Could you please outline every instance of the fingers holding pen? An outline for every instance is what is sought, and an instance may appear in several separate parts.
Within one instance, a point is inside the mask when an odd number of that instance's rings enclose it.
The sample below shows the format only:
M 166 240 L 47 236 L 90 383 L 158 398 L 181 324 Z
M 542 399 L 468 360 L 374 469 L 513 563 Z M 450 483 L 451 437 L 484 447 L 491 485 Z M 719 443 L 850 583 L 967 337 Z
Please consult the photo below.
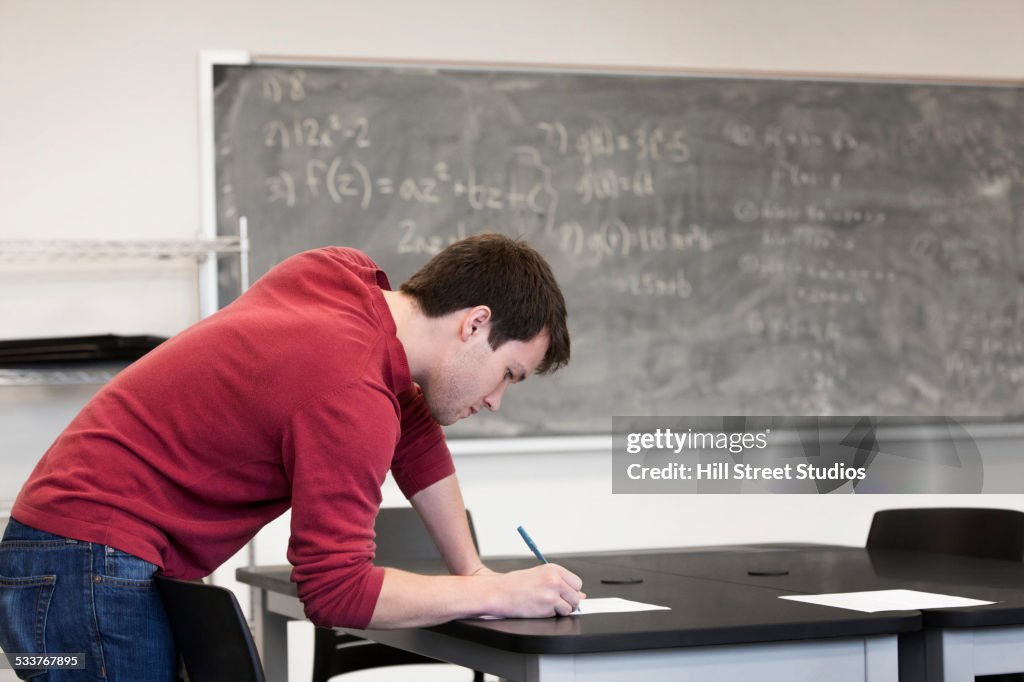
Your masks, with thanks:
M 581 592 L 582 580 L 570 571 L 556 564 L 544 564 L 539 566 L 502 575 L 502 596 L 499 615 L 510 617 L 549 617 L 553 615 L 568 615 L 575 611 L 585 594 Z
M 579 606 L 579 603 L 587 597 L 582 591 L 582 579 L 577 575 L 557 564 L 549 564 L 557 570 L 561 579 L 561 583 L 559 586 L 561 599 L 568 605 L 569 609 L 567 613 L 558 612 L 558 615 L 568 615 L 576 610 Z
M 516 529 L 532 552 L 542 564 L 536 568 L 517 572 L 528 576 L 537 581 L 532 594 L 532 608 L 526 609 L 533 613 L 532 618 L 554 615 L 568 615 L 577 610 L 580 601 L 586 596 L 582 591 L 582 579 L 570 571 L 559 565 L 549 563 L 525 529 L 521 525 Z M 527 618 L 532 616 L 523 613 Z
M 577 575 L 558 564 L 547 564 L 557 569 L 557 570 L 564 583 L 577 592 L 579 592 L 582 588 L 582 579 Z

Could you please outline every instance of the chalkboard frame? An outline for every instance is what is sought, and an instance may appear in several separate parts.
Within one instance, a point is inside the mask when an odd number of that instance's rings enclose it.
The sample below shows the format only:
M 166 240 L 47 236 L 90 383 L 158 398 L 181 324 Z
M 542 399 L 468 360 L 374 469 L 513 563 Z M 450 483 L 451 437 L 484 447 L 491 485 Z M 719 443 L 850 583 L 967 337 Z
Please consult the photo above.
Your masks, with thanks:
M 1024 80 L 922 75 L 844 73 L 825 72 L 693 69 L 659 67 L 503 62 L 422 61 L 398 59 L 372 59 L 336 57 L 262 55 L 243 51 L 202 51 L 199 56 L 200 111 L 201 199 L 202 216 L 200 234 L 205 238 L 217 237 L 216 196 L 216 155 L 214 133 L 213 95 L 218 67 L 234 65 L 296 67 L 370 67 L 480 71 L 495 71 L 632 76 L 700 77 L 794 81 L 827 81 L 841 83 L 867 83 L 1012 88 L 1024 88 Z M 544 450 L 588 452 L 610 448 L 609 433 L 587 435 L 553 435 L 537 437 L 461 437 L 464 452 L 511 452 Z M 204 317 L 218 309 L 215 259 L 210 259 L 199 267 L 200 314 Z M 1019 416 L 978 418 L 983 433 L 988 433 L 985 426 L 994 421 L 1003 423 L 1006 427 L 992 431 L 998 439 L 1024 434 L 1024 423 Z M 506 442 L 496 445 L 491 441 Z

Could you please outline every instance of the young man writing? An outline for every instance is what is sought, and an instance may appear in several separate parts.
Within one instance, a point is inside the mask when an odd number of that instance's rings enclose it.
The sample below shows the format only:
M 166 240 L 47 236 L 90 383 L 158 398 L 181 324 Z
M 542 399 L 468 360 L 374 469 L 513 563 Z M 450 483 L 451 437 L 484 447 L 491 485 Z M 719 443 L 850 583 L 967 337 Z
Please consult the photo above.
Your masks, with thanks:
M 121 373 L 92 399 L 43 457 L 19 495 L 0 552 L 0 643 L 6 651 L 85 652 L 90 674 L 113 679 L 170 680 L 174 673 L 174 653 L 163 610 L 149 580 L 156 570 L 184 579 L 204 577 L 243 546 L 263 525 L 292 507 L 288 557 L 307 615 L 315 624 L 381 628 L 426 625 L 485 613 L 519 618 L 571 613 L 582 596 L 580 578 L 556 565 L 497 575 L 482 565 L 470 538 L 454 468 L 440 428 L 484 409 L 498 410 L 506 387 L 536 373 L 552 372 L 569 360 L 565 302 L 546 262 L 526 244 L 488 233 L 457 242 L 434 258 L 395 293 L 370 258 L 351 249 L 331 248 L 304 253 L 284 261 L 227 308 L 182 332 Z M 454 576 L 428 577 L 373 566 L 373 522 L 381 500 L 380 488 L 388 469 L 425 522 Z

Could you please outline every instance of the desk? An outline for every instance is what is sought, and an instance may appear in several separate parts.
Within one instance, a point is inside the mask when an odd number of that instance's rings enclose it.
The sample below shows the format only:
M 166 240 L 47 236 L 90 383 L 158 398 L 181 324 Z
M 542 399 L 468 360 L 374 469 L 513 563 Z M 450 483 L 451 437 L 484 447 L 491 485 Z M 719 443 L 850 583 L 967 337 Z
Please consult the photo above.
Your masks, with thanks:
M 623 570 L 638 569 L 719 581 L 724 583 L 809 594 L 903 588 L 931 592 L 946 593 L 999 603 L 980 607 L 926 610 L 922 612 L 922 633 L 901 639 L 901 681 L 908 682 L 925 679 L 931 682 L 972 682 L 977 675 L 1024 671 L 1024 565 L 1013 562 L 904 551 L 805 545 L 757 545 L 699 550 L 655 550 L 629 554 L 590 555 L 590 560 Z
M 629 572 L 644 579 L 636 585 L 603 585 L 600 579 L 620 571 L 614 555 L 558 556 L 556 560 L 582 577 L 589 597 L 615 596 L 669 606 L 672 610 L 541 619 L 463 620 L 428 628 L 385 631 L 345 630 L 356 635 L 522 682 L 617 681 L 624 679 L 665 680 L 808 680 L 896 682 L 898 673 L 897 634 L 920 631 L 922 624 L 920 612 L 861 613 L 777 599 L 793 590 L 737 583 L 629 565 Z M 304 617 L 286 566 L 237 570 L 238 580 L 258 587 L 257 634 L 269 680 L 286 679 L 286 621 Z M 534 566 L 533 559 L 487 560 L 494 570 L 505 571 Z M 408 562 L 395 566 L 423 573 L 439 573 L 443 567 L 433 562 Z

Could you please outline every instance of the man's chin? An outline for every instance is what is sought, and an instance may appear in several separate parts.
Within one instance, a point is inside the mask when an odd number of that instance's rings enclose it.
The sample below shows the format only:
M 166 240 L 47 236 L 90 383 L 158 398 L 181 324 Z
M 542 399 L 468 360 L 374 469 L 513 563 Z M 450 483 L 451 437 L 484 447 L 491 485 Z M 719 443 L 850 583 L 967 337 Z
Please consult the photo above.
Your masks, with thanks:
M 442 426 L 450 426 L 463 418 L 463 415 L 439 414 L 431 410 L 431 415 L 438 424 Z

